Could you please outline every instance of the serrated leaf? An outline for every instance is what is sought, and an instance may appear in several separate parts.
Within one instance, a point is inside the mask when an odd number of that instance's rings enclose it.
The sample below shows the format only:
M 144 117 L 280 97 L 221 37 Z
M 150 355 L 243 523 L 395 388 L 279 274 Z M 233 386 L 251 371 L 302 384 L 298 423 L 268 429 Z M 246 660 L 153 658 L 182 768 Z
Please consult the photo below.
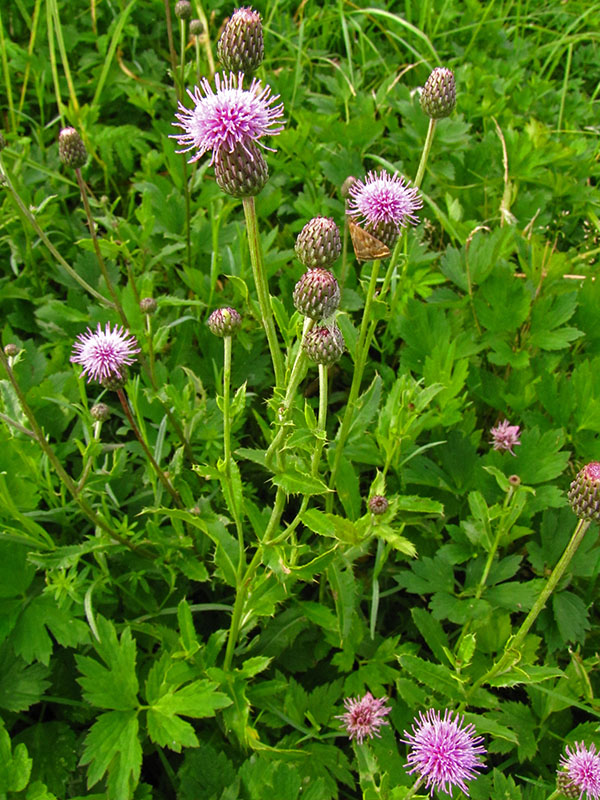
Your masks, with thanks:
M 591 626 L 586 605 L 581 598 L 568 590 L 565 590 L 552 595 L 552 607 L 556 623 L 564 643 L 575 642 L 584 643 L 585 635 Z
M 79 764 L 88 767 L 87 785 L 90 789 L 108 773 L 107 792 L 109 800 L 121 800 L 132 797 L 133 791 L 139 781 L 142 758 L 142 751 L 138 736 L 138 719 L 136 711 L 119 711 L 115 710 L 102 713 L 95 722 L 86 737 L 84 744 L 84 751 Z
M 415 607 L 411 609 L 411 615 L 414 622 L 425 641 L 440 663 L 444 662 L 446 658 L 445 654 L 445 650 L 450 648 L 448 639 L 440 623 L 429 613 L 426 610 L 419 607 Z
M 82 686 L 84 699 L 98 707 L 123 711 L 138 707 L 137 693 L 139 687 L 135 668 L 136 660 L 136 645 L 129 628 L 125 628 L 119 641 L 113 623 L 99 615 L 95 618 L 101 641 L 93 640 L 94 649 L 105 664 L 91 657 L 76 656 L 76 663 L 83 676 L 76 680 Z
M 284 490 L 288 494 L 318 495 L 327 493 L 329 490 L 325 483 L 318 478 L 294 469 L 290 469 L 285 472 L 275 474 L 271 479 L 274 484 Z
M 49 684 L 47 678 L 49 673 L 48 668 L 41 664 L 26 665 L 22 659 L 14 654 L 7 642 L 0 649 L 0 708 L 15 712 L 27 710 L 31 705 L 39 702 Z
M 342 642 L 346 639 L 349 634 L 356 608 L 357 594 L 357 590 L 353 574 L 351 568 L 341 569 L 335 564 L 331 564 L 327 571 L 328 578 L 334 598 L 337 613 L 339 634 Z
M 37 660 L 48 666 L 53 648 L 53 642 L 48 632 L 52 633 L 57 642 L 64 647 L 74 647 L 79 644 L 89 642 L 89 627 L 81 620 L 76 618 L 65 608 L 60 608 L 49 595 L 38 595 L 32 599 L 19 618 L 12 637 L 15 652 L 23 658 L 27 664 Z
M 4 726 L 4 722 L 0 718 L 0 793 L 5 796 L 8 792 L 20 792 L 27 786 L 32 768 L 32 760 L 29 755 L 25 744 L 17 744 L 13 750 L 10 737 Z
M 453 672 L 443 665 L 431 663 L 413 655 L 403 654 L 396 656 L 400 666 L 420 682 L 437 692 L 443 697 L 458 701 L 462 700 L 464 695 L 461 685 L 455 678 Z

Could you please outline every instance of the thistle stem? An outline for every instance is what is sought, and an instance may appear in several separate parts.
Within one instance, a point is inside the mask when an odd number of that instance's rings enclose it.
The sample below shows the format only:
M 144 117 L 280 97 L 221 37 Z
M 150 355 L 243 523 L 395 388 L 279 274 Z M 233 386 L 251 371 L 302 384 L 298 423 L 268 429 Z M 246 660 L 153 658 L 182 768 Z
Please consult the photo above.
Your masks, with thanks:
M 375 294 L 380 265 L 380 261 L 375 259 L 372 263 L 371 277 L 368 288 L 362 320 L 354 358 L 354 370 L 349 394 L 338 435 L 329 485 L 329 489 L 334 489 L 340 464 L 344 446 L 348 437 L 360 388 L 369 348 L 374 334 L 375 324 L 370 320 L 372 306 Z M 326 504 L 327 511 L 331 511 L 333 507 L 333 492 L 327 497 Z
M 188 268 L 191 268 L 191 207 L 190 190 L 188 176 L 188 164 L 185 158 L 183 160 L 183 177 L 186 215 L 186 252 Z M 180 19 L 180 60 L 178 100 L 183 101 L 185 90 L 185 57 L 186 35 L 187 26 L 185 19 Z
M 267 450 L 265 458 L 267 467 L 271 467 L 270 466 L 274 453 L 281 450 L 287 435 L 287 423 L 291 407 L 299 385 L 305 374 L 308 364 L 308 358 L 305 353 L 302 346 L 302 342 L 306 334 L 314 326 L 314 320 L 305 317 L 303 328 L 302 336 L 299 341 L 298 349 L 290 375 L 283 403 L 278 411 L 280 422 L 280 427 L 275 437 Z
M 238 577 L 242 575 L 245 563 L 244 550 L 244 540 L 241 511 L 238 507 L 232 479 L 231 424 L 231 406 L 230 395 L 232 340 L 232 336 L 225 336 L 223 339 L 224 347 L 223 393 L 223 423 L 225 479 L 229 496 L 229 505 L 234 518 L 238 537 L 239 550 Z
M 14 186 L 0 158 L 0 170 L 13 200 L 21 213 L 52 255 L 60 265 L 68 274 L 74 280 L 91 295 L 106 307 L 107 307 L 115 310 L 116 306 L 92 287 L 84 280 L 77 273 L 66 261 L 57 250 L 41 228 L 34 216 L 29 210 L 21 198 Z
M 276 388 L 283 387 L 284 373 L 283 359 L 276 333 L 271 305 L 267 279 L 263 262 L 258 231 L 254 197 L 244 197 L 243 203 L 253 275 L 257 292 L 262 321 L 265 329 L 274 370 Z
M 140 443 L 157 476 L 165 488 L 172 497 L 178 508 L 183 509 L 184 505 L 178 493 L 174 488 L 169 480 L 154 458 L 137 425 L 130 410 L 127 398 L 122 388 L 116 390 L 124 412 L 133 431 L 136 437 Z
M 414 181 L 414 186 L 420 189 L 423 178 L 430 151 L 434 136 L 436 125 L 436 119 L 430 119 L 426 138 L 422 152 L 417 174 Z
M 419 777 L 415 783 L 411 788 L 404 796 L 403 800 L 410 800 L 416 793 L 420 787 L 423 781 L 423 777 Z
M 129 329 L 130 325 L 124 311 L 108 272 L 99 244 L 96 233 L 96 228 L 89 203 L 86 186 L 81 174 L 80 168 L 76 168 L 75 173 L 86 215 L 88 226 L 99 266 L 110 294 L 124 326 Z
M 67 472 L 49 444 L 41 429 L 33 412 L 28 403 L 24 394 L 1 347 L 0 350 L 0 362 L 6 371 L 24 413 L 28 420 L 35 438 L 38 444 L 50 462 L 62 482 L 86 517 L 97 527 L 101 529 L 113 540 L 144 557 L 153 558 L 152 554 L 137 547 L 122 536 L 115 532 L 107 522 L 95 512 L 85 499 L 80 496 L 76 484 Z
M 532 626 L 559 582 L 576 552 L 590 524 L 589 520 L 580 519 L 571 538 L 564 551 L 558 563 L 557 563 L 527 616 L 519 628 L 515 636 L 510 639 L 501 658 L 482 676 L 474 682 L 459 710 L 463 710 L 467 704 L 469 696 L 478 688 L 513 666 L 520 658 L 519 650 Z

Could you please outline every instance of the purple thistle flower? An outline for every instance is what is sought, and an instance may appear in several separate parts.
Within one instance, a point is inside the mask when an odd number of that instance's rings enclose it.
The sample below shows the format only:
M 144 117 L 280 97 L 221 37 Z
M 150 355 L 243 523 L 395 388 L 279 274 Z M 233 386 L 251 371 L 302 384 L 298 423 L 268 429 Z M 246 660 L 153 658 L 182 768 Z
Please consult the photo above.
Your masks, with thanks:
M 521 444 L 519 437 L 520 426 L 512 425 L 505 419 L 495 427 L 491 428 L 490 433 L 493 439 L 489 442 L 493 445 L 493 450 L 507 450 L 514 456 L 516 455 L 511 448 Z
M 418 721 L 413 724 L 412 733 L 404 732 L 405 737 L 404 742 L 411 745 L 406 766 L 411 768 L 409 774 L 418 773 L 420 780 L 425 780 L 432 796 L 434 789 L 441 790 L 452 795 L 452 786 L 457 786 L 468 796 L 466 781 L 476 777 L 475 771 L 484 767 L 478 756 L 487 752 L 481 744 L 482 737 L 473 735 L 477 732 L 472 724 L 463 725 L 464 719 L 457 714 L 453 719 L 454 712 L 446 710 L 442 719 L 440 712 L 429 708 L 426 714 L 419 713 Z
M 575 743 L 575 750 L 566 747 L 566 755 L 561 756 L 560 765 L 567 773 L 570 779 L 569 785 L 579 790 L 579 800 L 585 795 L 590 800 L 598 800 L 600 796 L 600 756 L 592 742 L 588 749 L 583 741 Z
M 375 699 L 371 693 L 367 692 L 362 698 L 347 698 L 343 701 L 347 712 L 342 715 L 337 715 L 336 719 L 342 720 L 350 739 L 356 738 L 358 744 L 362 744 L 365 737 L 373 738 L 373 736 L 380 737 L 379 728 L 390 723 L 384 717 L 391 712 L 391 708 L 385 705 L 387 697 Z
M 283 114 L 283 103 L 273 106 L 279 95 L 271 96 L 271 89 L 254 78 L 248 90 L 242 89 L 244 74 L 223 73 L 215 76 L 216 93 L 206 78 L 202 79 L 199 86 L 187 92 L 196 105 L 190 110 L 179 102 L 179 112 L 175 116 L 179 121 L 172 124 L 183 129 L 184 133 L 171 135 L 182 148 L 179 152 L 198 151 L 188 162 L 194 162 L 201 158 L 207 151 L 212 150 L 211 164 L 222 149 L 230 153 L 239 145 L 247 154 L 250 160 L 254 160 L 249 144 L 256 142 L 266 149 L 270 149 L 259 141 L 263 136 L 279 134 L 284 127 L 279 121 Z
M 365 226 L 366 230 L 390 246 L 390 236 L 397 238 L 401 229 L 409 222 L 414 224 L 419 223 L 415 211 L 422 207 L 422 201 L 417 188 L 408 186 L 403 177 L 396 173 L 392 176 L 384 170 L 380 172 L 370 171 L 364 181 L 356 180 L 348 190 L 347 213 L 354 221 Z
M 116 326 L 112 332 L 108 321 L 103 332 L 99 322 L 95 334 L 89 327 L 86 333 L 80 334 L 74 344 L 70 362 L 79 364 L 84 367 L 82 375 L 88 375 L 88 383 L 93 379 L 100 381 L 113 378 L 120 379 L 123 375 L 122 368 L 135 362 L 135 353 L 140 352 L 137 341 L 125 328 Z

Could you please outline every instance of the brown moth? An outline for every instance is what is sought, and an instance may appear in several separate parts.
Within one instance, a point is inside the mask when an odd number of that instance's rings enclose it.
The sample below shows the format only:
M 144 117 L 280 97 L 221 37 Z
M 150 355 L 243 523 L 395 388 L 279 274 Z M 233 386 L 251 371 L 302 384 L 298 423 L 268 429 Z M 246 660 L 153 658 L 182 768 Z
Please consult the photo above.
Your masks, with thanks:
M 350 235 L 357 260 L 362 261 L 368 261 L 380 259 L 390 256 L 391 252 L 389 248 L 381 241 L 349 219 L 348 222 Z

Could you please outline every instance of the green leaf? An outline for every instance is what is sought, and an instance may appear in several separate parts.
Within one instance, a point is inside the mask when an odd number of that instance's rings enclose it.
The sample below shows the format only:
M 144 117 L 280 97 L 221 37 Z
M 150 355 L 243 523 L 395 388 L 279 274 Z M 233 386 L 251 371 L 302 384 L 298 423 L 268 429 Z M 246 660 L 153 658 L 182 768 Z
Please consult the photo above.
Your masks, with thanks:
M 89 789 L 93 786 L 108 772 L 107 790 L 108 800 L 125 800 L 132 797 L 133 792 L 139 780 L 142 760 L 142 751 L 138 736 L 138 719 L 136 710 L 122 711 L 115 710 L 101 714 L 91 728 L 84 741 L 84 751 L 79 764 L 83 766 L 89 765 L 87 783 Z
M 351 628 L 356 609 L 357 595 L 357 589 L 351 568 L 341 569 L 335 564 L 331 564 L 327 571 L 327 574 L 335 602 L 338 620 L 338 627 L 340 638 L 342 642 L 347 638 Z
M 35 574 L 35 570 L 27 561 L 28 547 L 11 542 L 0 540 L 0 598 L 11 598 L 23 595 L 31 583 Z
M 12 750 L 10 737 L 4 726 L 4 722 L 0 718 L 0 793 L 4 796 L 9 792 L 21 792 L 28 784 L 32 766 L 32 760 L 29 756 L 25 744 L 19 744 Z
M 306 473 L 300 472 L 292 468 L 280 473 L 274 475 L 271 480 L 277 486 L 283 488 L 286 494 L 318 495 L 328 493 L 329 489 L 323 481 Z
M 449 641 L 441 625 L 432 615 L 422 608 L 416 607 L 411 609 L 411 615 L 414 622 L 425 641 L 440 663 L 446 661 L 445 651 L 450 649 Z
M 26 728 L 15 737 L 13 741 L 24 744 L 34 757 L 31 775 L 31 781 L 41 781 L 52 792 L 60 797 L 64 797 L 67 793 L 67 785 L 77 764 L 77 743 L 75 734 L 72 728 L 64 722 L 58 721 L 48 721 L 34 724 Z
M 553 594 L 552 601 L 552 606 L 555 620 L 564 643 L 571 642 L 584 643 L 586 632 L 590 629 L 591 625 L 587 606 L 579 596 L 567 590 Z
M 187 600 L 182 599 L 177 608 L 177 616 L 180 633 L 180 641 L 183 649 L 188 655 L 192 655 L 199 649 L 200 645 L 197 638 L 191 610 Z
M 48 668 L 40 664 L 26 665 L 22 659 L 14 654 L 7 642 L 0 649 L 0 707 L 14 712 L 18 712 L 26 710 L 32 705 L 39 702 L 49 684 L 48 678 Z
M 90 657 L 76 656 L 76 663 L 83 677 L 78 678 L 77 682 L 82 686 L 84 698 L 90 703 L 98 707 L 123 711 L 138 707 L 138 683 L 135 666 L 136 660 L 136 645 L 129 628 L 125 627 L 119 642 L 113 623 L 98 614 L 96 620 L 100 641 L 93 640 L 94 648 L 104 663 Z
M 402 511 L 416 513 L 434 514 L 443 516 L 444 512 L 444 507 L 442 503 L 424 497 L 412 495 L 398 495 L 395 499 L 397 510 Z
M 339 463 L 339 467 L 336 482 L 336 491 L 346 513 L 350 520 L 357 520 L 360 516 L 362 501 L 362 497 L 360 491 L 358 475 L 350 461 L 344 456 L 342 456 Z
M 15 628 L 12 639 L 15 652 L 19 655 L 28 663 L 37 660 L 48 666 L 53 648 L 53 643 L 47 631 L 51 633 L 59 644 L 65 647 L 74 647 L 79 644 L 89 642 L 89 628 L 86 623 L 72 615 L 66 608 L 58 606 L 54 600 L 48 595 L 42 594 L 33 598 L 21 615 Z
M 396 657 L 401 667 L 423 684 L 440 693 L 442 697 L 457 701 L 462 700 L 464 695 L 461 684 L 456 679 L 453 672 L 444 665 L 431 663 L 413 655 L 401 654 Z

